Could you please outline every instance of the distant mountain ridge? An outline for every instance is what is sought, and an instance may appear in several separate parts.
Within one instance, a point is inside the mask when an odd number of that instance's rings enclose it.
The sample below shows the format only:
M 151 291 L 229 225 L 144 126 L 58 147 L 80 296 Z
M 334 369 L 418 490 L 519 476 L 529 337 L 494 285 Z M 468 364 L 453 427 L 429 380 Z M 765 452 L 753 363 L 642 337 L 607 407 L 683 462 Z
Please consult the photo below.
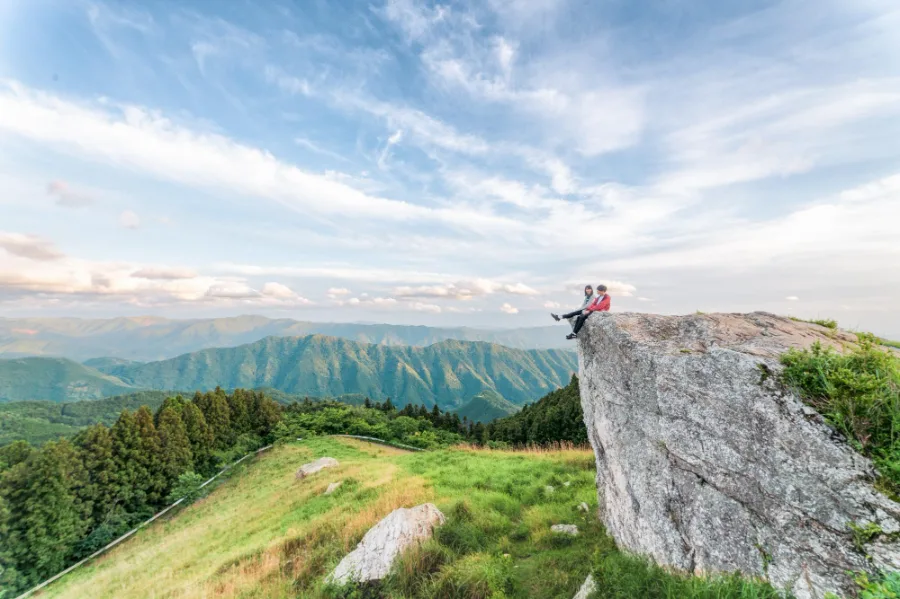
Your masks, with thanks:
M 254 342 L 269 336 L 300 336 L 319 334 L 373 344 L 425 346 L 449 339 L 490 342 L 522 349 L 565 348 L 564 329 L 554 326 L 503 330 L 487 330 L 464 327 L 451 328 L 381 324 L 323 323 L 298 321 L 290 319 L 271 319 L 260 316 L 239 316 L 226 318 L 178 320 L 154 317 L 124 317 L 108 319 L 48 318 L 0 318 L 0 358 L 27 356 L 58 356 L 80 361 L 96 358 L 114 358 L 143 361 L 165 359 L 207 348 L 234 346 Z
M 35 400 L 45 400 L 58 403 L 85 400 L 91 400 L 133 392 L 135 388 L 113 376 L 64 358 L 29 357 L 9 360 L 0 360 L 0 402 Z
M 272 388 L 285 393 L 323 397 L 362 394 L 380 401 L 390 396 L 397 405 L 414 404 L 437 405 L 443 409 L 456 409 L 481 392 L 491 389 L 517 406 L 527 403 L 566 383 L 577 366 L 575 353 L 559 350 L 522 350 L 489 343 L 448 340 L 424 347 L 377 345 L 318 335 L 301 337 L 271 337 L 237 347 L 207 349 L 160 361 L 143 363 L 120 360 L 90 360 L 90 366 L 59 358 L 32 358 L 0 361 L 0 401 L 39 399 L 61 402 L 97 398 L 140 390 L 239 388 Z M 69 395 L 74 388 L 78 395 Z

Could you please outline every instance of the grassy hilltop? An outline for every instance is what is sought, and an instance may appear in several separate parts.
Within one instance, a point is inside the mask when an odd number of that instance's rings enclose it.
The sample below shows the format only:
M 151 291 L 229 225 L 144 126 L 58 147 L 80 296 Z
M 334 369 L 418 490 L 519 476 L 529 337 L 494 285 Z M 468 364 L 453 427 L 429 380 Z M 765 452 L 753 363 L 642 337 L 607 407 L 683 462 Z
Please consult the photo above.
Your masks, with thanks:
M 664 597 L 775 598 L 773 591 L 738 579 L 711 581 L 673 577 L 634 558 L 619 554 L 597 519 L 592 452 L 586 449 L 522 453 L 457 449 L 414 454 L 346 439 L 321 438 L 279 446 L 240 467 L 206 498 L 137 534 L 133 539 L 48 588 L 37 596 L 94 599 L 118 597 L 205 597 L 316 598 L 357 596 L 458 598 L 572 598 L 591 569 L 599 579 L 603 597 Z M 428 501 L 435 502 L 449 519 L 433 540 L 403 557 L 384 587 L 367 595 L 356 589 L 338 593 L 323 586 L 324 577 L 373 525 L 397 507 L 416 505 Z M 337 458 L 342 466 L 296 482 L 294 472 L 301 464 L 325 455 Z M 575 538 L 559 536 L 549 530 L 556 523 L 577 524 L 582 534 Z M 322 495 L 327 484 L 343 479 L 344 485 L 331 496 Z M 581 501 L 590 505 L 588 514 L 577 509 Z

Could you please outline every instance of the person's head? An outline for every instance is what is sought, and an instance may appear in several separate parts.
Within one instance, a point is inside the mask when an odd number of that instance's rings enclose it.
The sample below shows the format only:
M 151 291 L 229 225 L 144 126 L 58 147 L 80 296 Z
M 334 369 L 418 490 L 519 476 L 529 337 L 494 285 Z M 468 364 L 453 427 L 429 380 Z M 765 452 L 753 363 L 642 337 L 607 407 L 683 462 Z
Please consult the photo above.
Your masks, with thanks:
M 597 294 L 599 295 L 606 294 L 607 290 L 607 289 L 606 285 L 601 284 L 597 286 Z
M 589 296 L 593 294 L 593 289 L 591 285 L 586 285 L 584 289 L 585 296 Z

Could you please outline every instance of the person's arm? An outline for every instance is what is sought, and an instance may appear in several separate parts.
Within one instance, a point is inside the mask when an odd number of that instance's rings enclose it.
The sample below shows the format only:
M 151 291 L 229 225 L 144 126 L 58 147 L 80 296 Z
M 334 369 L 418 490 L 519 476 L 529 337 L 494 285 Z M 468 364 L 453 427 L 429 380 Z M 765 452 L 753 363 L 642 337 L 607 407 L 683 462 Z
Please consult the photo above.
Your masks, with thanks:
M 606 311 L 610 310 L 610 299 L 609 295 L 605 295 L 602 299 L 598 297 L 586 310 L 587 312 Z

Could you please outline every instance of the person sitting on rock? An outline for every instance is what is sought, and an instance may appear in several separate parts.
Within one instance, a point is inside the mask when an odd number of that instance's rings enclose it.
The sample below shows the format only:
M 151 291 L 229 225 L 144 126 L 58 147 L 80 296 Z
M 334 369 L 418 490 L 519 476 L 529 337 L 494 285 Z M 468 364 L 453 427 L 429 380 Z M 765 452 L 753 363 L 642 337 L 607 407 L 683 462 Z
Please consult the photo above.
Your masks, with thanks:
M 588 317 L 594 312 L 609 311 L 610 307 L 610 296 L 606 293 L 607 287 L 601 284 L 597 286 L 597 292 L 594 298 L 591 302 L 582 312 L 577 318 L 572 333 L 567 335 L 566 339 L 576 339 L 578 333 L 583 326 Z
M 584 292 L 585 295 L 584 300 L 580 308 L 574 311 L 560 316 L 551 312 L 551 317 L 558 321 L 571 318 L 578 316 L 590 305 L 593 298 L 593 289 L 591 285 L 585 285 Z

